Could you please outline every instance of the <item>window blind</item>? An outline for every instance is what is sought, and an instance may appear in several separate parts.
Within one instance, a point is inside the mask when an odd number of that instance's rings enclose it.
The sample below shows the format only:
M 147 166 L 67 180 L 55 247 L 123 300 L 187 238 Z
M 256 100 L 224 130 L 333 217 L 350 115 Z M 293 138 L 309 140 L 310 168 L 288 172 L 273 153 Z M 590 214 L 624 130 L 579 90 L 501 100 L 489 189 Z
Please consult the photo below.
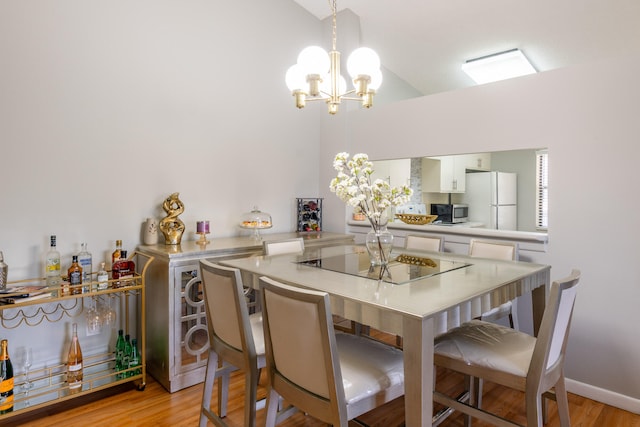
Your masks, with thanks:
M 547 150 L 540 150 L 536 152 L 536 228 L 543 230 L 546 230 L 548 226 L 548 154 Z

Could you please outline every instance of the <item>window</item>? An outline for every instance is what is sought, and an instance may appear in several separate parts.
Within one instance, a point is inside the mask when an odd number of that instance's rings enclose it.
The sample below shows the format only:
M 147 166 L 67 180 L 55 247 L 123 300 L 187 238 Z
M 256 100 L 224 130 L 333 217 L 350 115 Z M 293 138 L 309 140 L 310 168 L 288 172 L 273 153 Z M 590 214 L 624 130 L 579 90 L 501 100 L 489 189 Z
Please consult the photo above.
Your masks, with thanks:
M 541 150 L 536 152 L 536 228 L 542 230 L 546 230 L 548 226 L 548 154 L 547 150 Z

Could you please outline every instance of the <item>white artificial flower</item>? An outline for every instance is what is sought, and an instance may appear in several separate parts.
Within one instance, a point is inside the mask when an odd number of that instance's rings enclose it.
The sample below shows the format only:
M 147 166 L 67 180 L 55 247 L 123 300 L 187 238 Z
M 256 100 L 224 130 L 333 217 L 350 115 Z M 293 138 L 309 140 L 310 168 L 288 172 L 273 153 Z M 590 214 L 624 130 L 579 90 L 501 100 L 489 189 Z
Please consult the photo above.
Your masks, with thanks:
M 410 199 L 413 191 L 405 185 L 401 187 L 391 187 L 387 181 L 379 179 L 372 182 L 371 177 L 373 173 L 373 165 L 369 160 L 367 154 L 362 153 L 356 154 L 349 161 L 349 153 L 341 152 L 336 155 L 333 163 L 334 169 L 339 173 L 330 181 L 330 190 L 349 206 L 359 209 L 370 222 L 376 232 L 383 225 L 382 220 L 384 211 L 390 206 L 396 206 L 407 203 Z

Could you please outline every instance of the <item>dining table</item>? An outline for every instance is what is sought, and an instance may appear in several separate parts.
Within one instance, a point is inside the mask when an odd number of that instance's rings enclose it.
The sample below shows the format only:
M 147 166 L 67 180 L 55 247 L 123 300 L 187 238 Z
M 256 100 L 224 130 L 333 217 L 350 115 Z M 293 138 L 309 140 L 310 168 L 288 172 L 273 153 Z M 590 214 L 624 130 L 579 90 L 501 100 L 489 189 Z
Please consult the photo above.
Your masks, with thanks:
M 403 337 L 405 404 L 405 426 L 432 426 L 434 371 L 433 367 L 434 341 L 436 336 L 493 308 L 527 293 L 531 293 L 533 332 L 537 335 L 545 305 L 547 291 L 550 285 L 550 266 L 520 261 L 506 261 L 473 257 L 451 253 L 422 251 L 393 248 L 386 268 L 371 265 L 364 245 L 353 244 L 307 249 L 301 254 L 288 254 L 272 256 L 257 256 L 216 261 L 223 265 L 241 270 L 245 286 L 258 287 L 258 277 L 266 276 L 289 285 L 326 292 L 330 295 L 332 313 L 379 330 Z

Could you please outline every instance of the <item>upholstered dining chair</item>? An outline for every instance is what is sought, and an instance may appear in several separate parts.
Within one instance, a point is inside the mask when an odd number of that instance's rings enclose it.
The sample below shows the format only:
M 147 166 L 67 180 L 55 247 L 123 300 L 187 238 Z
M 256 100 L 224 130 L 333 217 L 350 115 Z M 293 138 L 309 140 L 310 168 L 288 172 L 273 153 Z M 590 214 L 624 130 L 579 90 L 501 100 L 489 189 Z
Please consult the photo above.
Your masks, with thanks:
M 303 238 L 292 238 L 294 239 L 274 240 L 263 240 L 263 250 L 265 255 L 276 255 L 290 253 L 302 254 L 304 251 L 304 242 Z
M 206 427 L 208 418 L 215 426 L 226 426 L 224 419 L 228 400 L 229 378 L 230 373 L 238 369 L 244 371 L 246 376 L 244 425 L 254 427 L 256 421 L 257 391 L 260 369 L 265 366 L 265 354 L 262 315 L 258 313 L 250 315 L 245 300 L 240 270 L 214 264 L 202 259 L 200 265 L 206 311 L 209 343 L 209 350 L 200 415 L 200 427 Z M 212 391 L 216 378 L 220 382 L 219 386 L 217 415 L 211 408 Z M 218 366 L 219 360 L 223 362 Z
M 301 238 L 293 238 L 295 239 L 275 240 L 270 241 L 266 240 L 263 243 L 263 250 L 266 256 L 291 253 L 296 254 L 302 254 L 304 251 L 304 240 Z M 366 333 L 367 329 L 357 322 L 335 315 L 333 317 L 334 327 L 340 331 L 357 334 Z
M 404 249 L 412 249 L 432 251 L 441 252 L 443 251 L 443 237 L 420 235 L 407 235 L 405 238 L 405 242 Z
M 263 240 L 263 251 L 264 255 L 269 256 L 288 254 L 303 254 L 305 247 L 303 237 L 296 238 L 273 240 Z M 255 285 L 253 288 L 245 289 L 245 293 L 249 301 L 249 306 L 253 308 L 256 311 L 260 311 L 260 299 L 257 293 L 257 277 L 254 277 Z
M 569 427 L 570 421 L 567 396 L 564 379 L 564 364 L 565 352 L 580 274 L 579 270 L 573 270 L 568 277 L 553 282 L 537 338 L 505 326 L 479 320 L 472 320 L 436 338 L 434 353 L 434 365 L 463 373 L 470 381 L 465 381 L 469 385 L 479 378 L 500 384 L 525 393 L 526 418 L 528 427 L 541 427 L 546 416 L 545 397 L 557 400 L 560 426 Z M 434 401 L 464 413 L 470 425 L 470 416 L 495 425 L 506 426 L 520 425 L 481 409 L 472 386 L 464 400 L 454 398 L 434 390 Z
M 336 427 L 347 427 L 349 420 L 404 395 L 404 374 L 403 355 L 400 350 L 362 336 L 335 332 L 332 326 L 329 294 L 290 286 L 265 277 L 260 277 L 260 286 L 263 296 L 263 310 L 268 380 L 266 426 L 273 427 L 294 412 L 299 410 Z M 278 411 L 280 401 L 287 402 L 290 406 Z
M 503 260 L 518 260 L 519 257 L 518 242 L 503 242 L 475 239 L 471 239 L 469 247 L 469 256 L 476 257 L 489 258 Z M 511 300 L 493 309 L 482 314 L 481 320 L 488 321 L 495 321 L 508 316 L 509 325 L 517 331 L 519 328 L 515 304 Z

